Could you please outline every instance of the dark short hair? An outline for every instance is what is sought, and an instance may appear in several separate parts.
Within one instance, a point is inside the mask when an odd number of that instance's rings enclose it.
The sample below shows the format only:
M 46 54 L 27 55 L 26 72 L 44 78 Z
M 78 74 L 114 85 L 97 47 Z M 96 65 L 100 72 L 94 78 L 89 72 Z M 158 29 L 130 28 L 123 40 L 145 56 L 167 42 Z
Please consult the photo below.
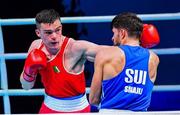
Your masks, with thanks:
M 128 36 L 134 36 L 138 38 L 140 38 L 143 28 L 143 24 L 142 20 L 138 17 L 137 16 L 135 13 L 129 12 L 126 12 L 122 13 L 116 16 L 115 17 L 112 21 L 112 27 L 119 29 L 126 29 L 128 32 Z
M 36 17 L 35 18 L 37 29 L 41 23 L 52 23 L 56 20 L 59 19 L 60 21 L 60 16 L 58 12 L 53 9 L 47 9 L 43 10 L 36 14 Z

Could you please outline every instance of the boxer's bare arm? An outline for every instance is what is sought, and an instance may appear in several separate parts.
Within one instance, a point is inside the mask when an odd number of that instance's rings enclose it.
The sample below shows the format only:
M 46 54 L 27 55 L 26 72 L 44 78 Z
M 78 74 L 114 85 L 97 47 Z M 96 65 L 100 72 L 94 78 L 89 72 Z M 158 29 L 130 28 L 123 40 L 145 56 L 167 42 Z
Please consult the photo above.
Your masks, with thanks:
M 22 87 L 22 88 L 27 90 L 32 88 L 34 86 L 35 80 L 31 82 L 27 81 L 23 78 L 24 68 L 23 71 L 22 71 L 20 76 L 20 80 Z M 41 43 L 41 39 L 37 39 L 39 40 L 34 40 L 31 44 L 28 50 L 28 53 L 32 50 L 38 47 L 39 47 L 40 43 Z

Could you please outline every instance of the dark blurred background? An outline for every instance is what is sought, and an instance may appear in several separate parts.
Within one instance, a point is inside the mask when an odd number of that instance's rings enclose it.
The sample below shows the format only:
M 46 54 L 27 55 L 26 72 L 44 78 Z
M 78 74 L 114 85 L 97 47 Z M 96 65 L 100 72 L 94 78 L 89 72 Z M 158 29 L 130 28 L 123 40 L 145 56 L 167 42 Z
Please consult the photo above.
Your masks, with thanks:
M 140 0 L 136 1 L 130 0 L 113 0 L 109 1 L 99 0 L 28 0 L 1 0 L 0 11 L 0 18 L 3 19 L 26 18 L 34 18 L 37 12 L 43 9 L 48 8 L 54 8 L 60 13 L 61 17 L 86 16 L 97 16 L 112 15 L 116 15 L 122 12 L 131 11 L 140 14 L 172 13 L 180 12 L 180 0 Z M 110 27 L 110 23 L 82 23 L 78 24 L 63 24 L 63 32 L 65 36 L 71 37 L 75 39 L 81 39 L 90 41 L 95 43 L 100 44 L 112 45 L 111 36 L 112 38 L 112 32 Z M 37 38 L 34 31 L 35 25 L 27 25 L 25 26 L 2 26 L 3 35 L 5 48 L 5 53 L 23 53 L 27 51 L 32 41 Z M 180 77 L 178 72 L 180 63 L 180 55 L 159 55 L 160 59 L 160 64 L 158 70 L 157 79 L 154 85 L 180 85 Z M 144 23 L 150 23 L 154 24 L 157 28 L 161 37 L 161 41 L 159 45 L 153 48 L 170 48 L 179 47 L 180 45 L 179 33 L 180 29 L 180 20 L 170 20 L 166 21 L 144 21 Z M 11 110 L 12 113 L 38 113 L 40 107 L 43 100 L 43 96 L 10 96 Z M 180 109 L 180 92 L 153 92 L 152 99 L 152 103 L 149 110 L 175 110 Z M 9 89 L 22 89 L 19 81 L 19 77 L 23 67 L 24 60 L 7 60 L 8 86 Z M 85 71 L 87 86 L 90 86 L 91 80 L 93 73 L 93 63 L 86 62 L 86 66 Z M 41 88 L 43 87 L 40 81 L 40 77 L 38 77 L 34 88 Z M 4 113 L 3 100 L 0 96 L 0 113 Z

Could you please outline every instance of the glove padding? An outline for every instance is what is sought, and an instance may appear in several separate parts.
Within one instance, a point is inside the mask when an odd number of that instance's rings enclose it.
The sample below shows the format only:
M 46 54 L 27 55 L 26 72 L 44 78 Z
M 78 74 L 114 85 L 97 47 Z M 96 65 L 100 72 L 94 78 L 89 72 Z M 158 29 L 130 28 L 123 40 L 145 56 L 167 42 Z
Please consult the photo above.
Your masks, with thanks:
M 156 27 L 151 24 L 143 24 L 143 31 L 140 39 L 141 45 L 142 47 L 147 48 L 151 48 L 157 45 L 158 43 L 159 45 L 160 39 L 157 29 L 156 28 Z
M 25 80 L 30 82 L 31 81 L 35 80 L 36 74 L 37 76 L 38 70 L 39 70 L 45 67 L 46 67 L 47 63 L 47 61 L 46 54 L 42 51 L 38 49 L 35 49 L 31 51 L 28 55 L 26 59 L 24 68 L 24 72 L 23 76 Z

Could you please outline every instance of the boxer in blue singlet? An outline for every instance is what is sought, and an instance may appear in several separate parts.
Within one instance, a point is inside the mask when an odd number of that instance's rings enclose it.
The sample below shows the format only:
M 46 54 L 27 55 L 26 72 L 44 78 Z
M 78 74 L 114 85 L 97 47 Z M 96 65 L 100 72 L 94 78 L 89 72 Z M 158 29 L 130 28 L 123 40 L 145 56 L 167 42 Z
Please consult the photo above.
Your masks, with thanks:
M 118 15 L 113 19 L 112 24 L 112 30 L 114 34 L 112 38 L 115 46 L 111 46 L 102 50 L 97 53 L 95 60 L 95 69 L 91 86 L 89 100 L 91 104 L 95 105 L 99 105 L 100 111 L 107 110 L 120 110 L 141 111 L 147 111 L 150 104 L 152 91 L 153 87 L 156 77 L 159 60 L 158 56 L 153 52 L 141 46 L 145 46 L 148 44 L 140 44 L 145 43 L 140 40 L 143 30 L 143 25 L 142 21 L 138 18 L 136 14 L 132 13 L 123 13 Z M 154 35 L 150 35 L 145 33 L 147 35 L 146 40 L 156 44 L 150 44 L 153 46 L 158 45 L 151 40 Z M 157 34 L 154 29 L 149 29 L 145 32 L 153 34 Z

